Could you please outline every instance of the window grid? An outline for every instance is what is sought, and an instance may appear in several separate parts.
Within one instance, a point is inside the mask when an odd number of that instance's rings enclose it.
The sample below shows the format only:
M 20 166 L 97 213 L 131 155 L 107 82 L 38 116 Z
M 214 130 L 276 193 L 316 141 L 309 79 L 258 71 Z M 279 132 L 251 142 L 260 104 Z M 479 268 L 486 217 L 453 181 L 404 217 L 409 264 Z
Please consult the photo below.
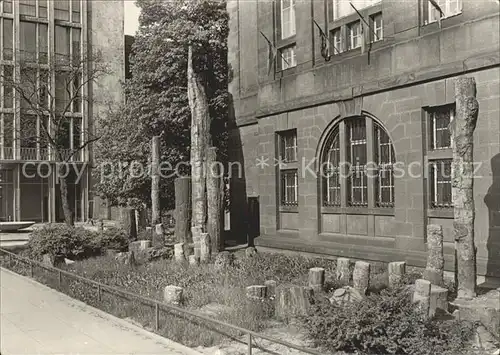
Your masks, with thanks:
M 436 208 L 449 208 L 453 207 L 452 196 L 452 185 L 451 181 L 452 173 L 452 159 L 444 159 L 442 160 L 435 160 L 431 162 L 431 193 L 431 207 Z
M 350 4 L 350 1 L 355 6 L 357 10 L 361 10 L 365 8 L 370 7 L 382 1 L 380 0 L 353 0 L 349 1 L 345 0 L 331 0 L 330 5 L 333 10 L 329 11 L 331 20 L 336 20 L 341 18 L 356 13 Z
M 292 36 L 296 34 L 295 10 L 295 0 L 281 0 L 281 38 L 284 39 Z
M 453 143 L 453 138 L 451 133 L 449 129 L 449 125 L 453 120 L 455 116 L 455 111 L 454 107 L 450 106 L 445 106 L 432 111 L 430 114 L 431 149 L 435 150 L 451 148 Z
M 334 47 L 334 55 L 339 54 L 343 52 L 343 44 L 341 28 L 337 28 L 331 31 L 332 35 Z
M 298 206 L 298 176 L 296 168 L 295 170 L 282 170 L 281 173 L 282 197 L 282 205 L 287 206 Z
M 427 14 L 424 24 L 429 24 L 437 21 L 441 18 L 441 19 L 453 16 L 461 13 L 462 9 L 462 0 L 436 0 L 436 2 L 444 13 L 442 16 L 439 12 L 433 5 L 430 1 L 427 0 L 427 7 L 426 5 Z
M 281 59 L 281 66 L 282 70 L 285 70 L 296 66 L 296 61 L 295 46 L 290 46 L 280 50 L 282 58 Z
M 373 36 L 372 42 L 376 42 L 382 40 L 383 38 L 383 20 L 382 13 L 378 13 L 376 14 L 371 16 L 371 19 L 373 31 L 372 38 Z
M 379 126 L 375 125 L 375 138 L 377 160 L 376 160 L 378 169 L 377 178 L 377 192 L 376 205 L 379 207 L 394 207 L 394 170 L 393 168 L 395 160 L 392 142 L 386 132 Z
M 368 184 L 366 170 L 366 142 L 366 128 L 365 117 L 349 120 L 347 127 L 348 127 L 348 149 L 349 163 L 351 167 L 349 177 L 350 184 L 349 189 L 350 198 L 348 203 L 352 206 L 368 206 L 367 195 L 367 190 Z
M 325 162 L 326 163 L 323 167 L 322 173 L 324 174 L 325 187 L 324 204 L 326 206 L 341 206 L 341 199 L 340 195 L 341 191 L 340 180 L 340 142 L 337 128 L 333 133 L 331 141 L 327 145 L 327 150 Z
M 348 39 L 347 43 L 348 47 L 348 50 L 357 49 L 355 48 L 361 47 L 362 35 L 361 25 L 360 21 L 356 21 L 347 25 L 347 35 Z
M 297 161 L 297 141 L 296 130 L 291 131 L 282 133 L 281 136 L 281 146 L 282 144 L 281 157 L 284 162 L 293 162 Z

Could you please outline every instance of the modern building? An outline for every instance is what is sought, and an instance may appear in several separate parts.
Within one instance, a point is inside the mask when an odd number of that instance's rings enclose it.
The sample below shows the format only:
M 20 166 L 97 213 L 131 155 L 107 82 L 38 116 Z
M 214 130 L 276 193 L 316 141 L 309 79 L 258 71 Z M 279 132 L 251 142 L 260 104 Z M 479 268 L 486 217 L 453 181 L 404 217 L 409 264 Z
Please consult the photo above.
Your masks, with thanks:
M 0 65 L 2 84 L 0 99 L 1 124 L 0 159 L 0 221 L 10 221 L 27 220 L 40 222 L 63 220 L 59 183 L 55 173 L 57 164 L 61 159 L 43 138 L 43 127 L 54 130 L 54 124 L 47 124 L 47 117 L 34 109 L 9 82 L 9 78 L 22 81 L 35 78 L 36 92 L 58 107 L 62 107 L 71 101 L 71 107 L 63 110 L 66 135 L 59 135 L 67 146 L 67 151 L 61 150 L 63 156 L 84 143 L 93 130 L 94 124 L 109 106 L 123 101 L 121 83 L 124 79 L 124 18 L 123 1 L 59 0 L 26 0 L 0 1 Z M 86 220 L 92 205 L 91 185 L 92 145 L 90 144 L 70 159 L 71 165 L 68 190 L 76 221 Z M 86 80 L 97 63 L 88 61 L 100 52 L 100 60 L 107 69 L 94 83 Z M 83 63 L 82 70 L 76 74 L 68 68 L 78 62 Z M 31 76 L 23 77 L 26 68 L 30 70 Z M 54 63 L 61 64 L 55 69 Z
M 426 225 L 439 224 L 444 227 L 446 269 L 454 270 L 453 205 L 450 170 L 453 144 L 448 126 L 455 116 L 454 82 L 457 77 L 466 76 L 476 78 L 479 116 L 474 136 L 474 158 L 477 163 L 474 188 L 476 214 L 475 229 L 478 274 L 500 277 L 500 37 L 498 1 L 455 0 L 358 0 L 351 3 L 347 0 L 278 0 L 274 1 L 228 1 L 230 20 L 229 50 L 231 106 L 230 158 L 244 167 L 239 177 L 237 164 L 233 164 L 231 184 L 232 232 L 236 235 L 249 236 L 258 247 L 382 261 L 406 260 L 410 264 L 424 267 L 426 258 Z

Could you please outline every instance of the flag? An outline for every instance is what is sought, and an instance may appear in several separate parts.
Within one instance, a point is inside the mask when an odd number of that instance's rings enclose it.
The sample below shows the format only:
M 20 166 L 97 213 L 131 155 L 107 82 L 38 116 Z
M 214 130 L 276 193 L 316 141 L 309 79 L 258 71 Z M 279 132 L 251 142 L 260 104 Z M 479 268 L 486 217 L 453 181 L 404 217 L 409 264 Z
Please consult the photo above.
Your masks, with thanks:
M 329 60 L 331 56 L 330 51 L 330 41 L 327 35 L 315 20 L 313 18 L 313 21 L 317 27 L 320 33 L 321 39 L 321 55 L 326 59 L 324 60 Z
M 268 75 L 270 74 L 273 68 L 273 66 L 276 60 L 277 54 L 277 49 L 265 35 L 260 31 L 261 34 L 265 39 L 268 45 Z
M 440 30 L 442 25 L 441 22 L 441 18 L 444 17 L 444 13 L 442 9 L 439 5 L 435 0 L 429 0 L 429 1 L 433 6 L 439 13 L 438 23 L 439 25 Z

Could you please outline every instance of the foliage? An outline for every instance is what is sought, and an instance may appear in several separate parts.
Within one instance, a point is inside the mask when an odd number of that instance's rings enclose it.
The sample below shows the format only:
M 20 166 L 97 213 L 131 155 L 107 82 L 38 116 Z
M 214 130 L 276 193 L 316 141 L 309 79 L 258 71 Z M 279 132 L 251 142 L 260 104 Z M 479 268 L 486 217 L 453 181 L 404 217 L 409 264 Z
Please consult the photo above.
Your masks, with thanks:
M 66 257 L 72 259 L 80 259 L 88 256 L 97 254 L 99 250 L 99 246 L 96 242 L 96 233 L 85 229 L 81 227 L 75 227 L 64 224 L 48 224 L 34 230 L 31 235 L 28 244 L 31 257 L 40 260 L 44 254 L 48 254 L 56 256 Z
M 150 160 L 150 141 L 153 136 L 160 136 L 161 152 L 160 160 L 174 169 L 178 163 L 189 161 L 190 131 L 190 112 L 187 95 L 187 46 L 193 44 L 196 70 L 202 75 L 209 104 L 213 142 L 220 149 L 222 162 L 226 159 L 226 136 L 225 129 L 228 113 L 227 70 L 227 51 L 228 19 L 225 1 L 178 1 L 138 0 L 137 5 L 141 8 L 140 27 L 134 42 L 131 63 L 132 78 L 124 84 L 127 101 L 124 107 L 107 115 L 98 128 L 102 136 L 96 147 L 96 158 L 101 167 L 94 172 L 97 182 L 96 191 L 116 204 L 150 204 L 150 174 L 139 174 L 129 167 L 136 161 L 147 171 Z M 176 176 L 173 170 L 164 169 L 164 178 L 160 179 L 161 209 L 173 209 L 174 195 L 173 180 Z M 189 172 L 189 167 L 183 166 L 178 173 L 184 174 Z M 103 162 L 108 170 L 104 174 Z
M 303 319 L 304 325 L 311 338 L 318 344 L 332 351 L 356 352 L 374 354 L 433 354 L 437 353 L 456 354 L 461 353 L 472 334 L 473 326 L 467 322 L 427 320 L 411 301 L 411 291 L 406 287 L 402 286 L 393 290 L 385 290 L 378 294 L 372 294 L 361 302 L 341 306 L 331 303 L 327 300 L 317 300 L 312 307 L 312 315 Z
M 101 233 L 97 235 L 98 242 L 97 243 L 100 249 L 112 249 L 121 251 L 125 251 L 128 247 L 129 243 L 129 239 L 127 235 L 123 229 L 111 226 L 104 229 Z

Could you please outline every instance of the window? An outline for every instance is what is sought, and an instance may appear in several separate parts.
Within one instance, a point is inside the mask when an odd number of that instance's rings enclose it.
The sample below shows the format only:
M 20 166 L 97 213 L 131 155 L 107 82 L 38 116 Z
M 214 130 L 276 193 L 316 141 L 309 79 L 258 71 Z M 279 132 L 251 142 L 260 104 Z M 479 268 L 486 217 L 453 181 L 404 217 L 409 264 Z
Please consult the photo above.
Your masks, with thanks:
M 78 75 L 77 77 L 76 74 L 73 80 L 72 97 L 72 109 L 74 113 L 80 113 L 82 112 L 82 108 L 81 106 L 82 102 L 80 92 L 81 94 L 81 80 Z
M 321 185 L 322 191 L 322 205 L 326 207 L 351 207 L 364 208 L 368 207 L 389 208 L 394 208 L 394 171 L 395 155 L 393 145 L 387 133 L 382 126 L 367 116 L 360 116 L 345 119 L 334 126 L 326 141 L 322 152 L 320 173 L 322 181 Z M 373 197 L 368 194 L 369 185 L 374 192 Z M 373 170 L 368 174 L 368 163 Z M 345 190 L 345 196 L 341 195 L 343 186 Z
M 452 138 L 451 133 L 449 129 L 449 124 L 453 121 L 455 114 L 455 110 L 454 105 L 447 105 L 435 109 L 430 112 L 430 123 L 431 145 L 431 149 L 435 150 L 442 149 L 451 148 L 452 144 Z
M 334 54 L 339 54 L 343 52 L 343 44 L 341 28 L 337 28 L 333 30 L 332 31 L 332 36 L 334 48 L 333 47 Z
M 37 116 L 31 115 L 21 115 L 20 122 L 20 146 L 27 148 L 35 148 L 37 140 Z
M 12 60 L 13 58 L 13 20 L 9 19 L 3 18 L 3 33 L 2 31 L 3 39 L 3 48 L 2 52 L 4 61 L 5 60 Z M 4 4 L 4 9 L 5 7 L 5 2 Z
M 12 13 L 12 1 L 8 0 L 4 0 L 3 2 L 2 0 L 3 6 L 3 12 L 6 13 Z
M 36 51 L 37 41 L 36 28 L 37 24 L 32 22 L 28 22 L 20 21 L 20 48 L 21 60 L 29 62 L 36 62 Z
M 280 132 L 278 136 L 278 145 L 279 157 L 277 167 L 279 171 L 281 189 L 280 187 L 280 194 L 281 204 L 284 206 L 296 206 L 298 203 L 298 181 L 297 158 L 297 133 L 296 129 Z
M 14 115 L 5 113 L 1 115 L 3 119 L 2 123 L 2 127 L 3 131 L 2 130 L 3 146 L 5 148 L 11 148 L 13 147 L 14 135 L 14 118 L 13 120 Z M 5 150 L 4 153 L 5 154 Z
M 462 9 L 462 0 L 435 0 L 435 1 L 443 13 L 444 14 L 440 14 L 440 11 L 433 5 L 431 1 L 425 0 L 423 3 L 423 11 L 424 25 L 432 23 L 437 21 L 442 18 L 450 17 L 461 13 Z
M 19 0 L 19 11 L 21 15 L 25 15 L 35 17 L 36 15 L 36 0 Z
M 80 22 L 80 18 L 81 6 L 80 0 L 72 0 L 72 21 L 76 23 L 78 23 Z
M 340 140 L 338 126 L 331 136 L 327 144 L 326 157 L 322 167 L 322 172 L 324 175 L 324 193 L 325 191 L 324 202 L 325 206 L 341 206 L 340 175 Z
M 394 174 L 393 170 L 395 159 L 393 147 L 389 137 L 385 130 L 377 124 L 375 124 L 375 138 L 374 142 L 375 144 L 374 151 L 376 155 L 376 162 L 378 170 L 376 184 L 376 205 L 379 207 L 394 207 Z
M 452 201 L 452 189 L 451 176 L 452 172 L 451 165 L 452 159 L 444 159 L 442 160 L 436 160 L 431 162 L 430 171 L 431 169 L 431 204 L 433 208 L 450 208 L 453 206 Z
M 80 64 L 81 60 L 80 56 L 81 54 L 80 45 L 81 47 L 81 30 L 76 28 L 71 29 L 72 35 L 72 47 L 73 63 L 78 66 Z
M 329 17 L 332 21 L 350 15 L 355 14 L 355 11 L 350 4 L 350 1 L 355 6 L 357 10 L 361 10 L 365 8 L 370 7 L 382 1 L 380 0 L 353 0 L 349 1 L 345 0 L 329 0 Z
M 3 91 L 4 89 L 3 102 L 3 107 L 6 108 L 13 108 L 13 89 L 12 85 L 13 79 L 13 67 L 11 66 L 3 66 L 4 76 Z
M 360 21 L 356 21 L 347 25 L 347 49 L 349 50 L 361 47 L 362 35 L 362 30 Z
M 38 16 L 42 18 L 47 18 L 47 0 L 38 0 L 38 12 L 39 10 Z
M 372 42 L 376 42 L 382 40 L 383 38 L 383 22 L 382 13 L 378 13 L 371 16 L 370 15 L 370 19 L 372 30 L 372 35 L 371 33 L 372 38 Z
M 32 110 L 33 106 L 37 106 L 37 70 L 33 68 L 25 68 L 20 72 L 21 82 L 21 88 L 22 92 L 21 103 L 21 110 Z
M 295 0 L 280 0 L 281 8 L 281 38 L 284 39 L 292 36 L 296 33 L 295 10 Z
M 281 56 L 281 70 L 285 70 L 296 66 L 295 46 L 290 46 L 284 48 L 280 50 Z
M 38 59 L 40 64 L 47 64 L 48 62 L 48 25 L 46 24 L 38 24 L 38 28 L 39 32 L 38 31 L 39 45 L 39 54 Z
M 281 136 L 281 159 L 285 162 L 292 162 L 297 161 L 297 141 L 296 130 L 292 130 L 281 133 L 280 138 Z
M 56 62 L 62 64 L 69 63 L 70 49 L 70 27 L 55 26 L 55 50 Z
M 70 21 L 69 8 L 70 0 L 54 0 L 54 17 L 56 20 L 69 21 Z
M 298 177 L 297 170 L 282 170 L 281 172 L 282 200 L 281 198 L 282 205 L 289 206 L 294 206 L 298 204 Z
M 349 204 L 352 206 L 367 206 L 368 202 L 367 195 L 367 180 L 366 167 L 367 161 L 366 142 L 366 125 L 364 117 L 361 117 L 348 120 L 347 125 L 347 161 L 350 167 L 350 172 L 348 180 L 349 190 Z
M 61 73 L 57 73 L 55 77 L 55 107 L 59 114 L 63 114 L 70 110 L 66 107 L 69 102 L 69 93 L 70 87 L 69 78 L 67 74 Z

